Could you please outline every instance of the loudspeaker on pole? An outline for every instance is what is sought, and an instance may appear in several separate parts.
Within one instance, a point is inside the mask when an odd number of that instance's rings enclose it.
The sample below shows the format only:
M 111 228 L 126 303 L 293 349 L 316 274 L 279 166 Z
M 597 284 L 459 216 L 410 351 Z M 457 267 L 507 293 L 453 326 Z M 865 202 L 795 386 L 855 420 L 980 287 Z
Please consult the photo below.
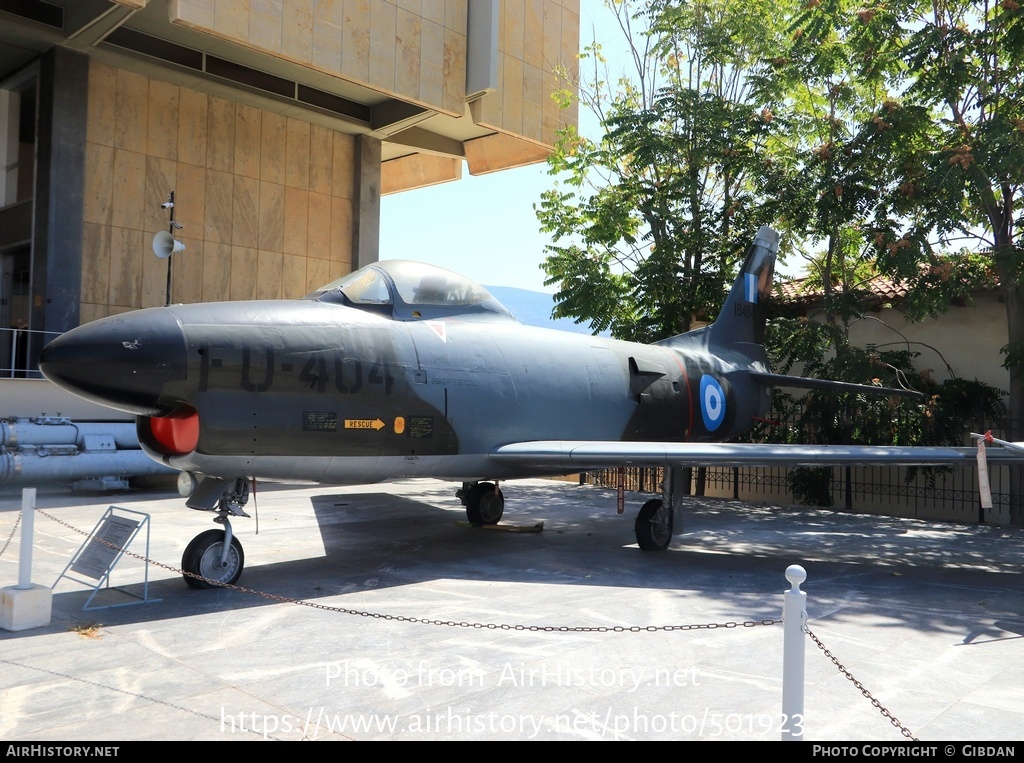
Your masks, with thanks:
M 178 252 L 184 251 L 186 247 L 182 242 L 175 239 L 169 232 L 162 231 L 155 234 L 152 244 L 153 251 L 158 258 L 165 259 Z

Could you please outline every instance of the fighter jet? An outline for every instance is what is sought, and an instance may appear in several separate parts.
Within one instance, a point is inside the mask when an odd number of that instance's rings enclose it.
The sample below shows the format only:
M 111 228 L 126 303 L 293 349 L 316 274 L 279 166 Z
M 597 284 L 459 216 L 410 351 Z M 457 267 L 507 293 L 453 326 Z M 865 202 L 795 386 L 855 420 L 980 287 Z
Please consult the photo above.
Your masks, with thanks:
M 69 331 L 44 348 L 39 365 L 47 379 L 85 398 L 136 415 L 140 443 L 149 457 L 180 470 L 188 507 L 214 512 L 223 528 L 204 531 L 187 546 L 182 563 L 190 587 L 205 587 L 238 581 L 245 558 L 229 519 L 244 514 L 251 479 L 357 485 L 417 476 L 461 482 L 458 494 L 473 525 L 498 523 L 505 508 L 499 480 L 564 474 L 621 465 L 666 465 L 661 496 L 644 503 L 634 523 L 640 549 L 664 550 L 682 524 L 674 474 L 683 465 L 886 463 L 920 464 L 962 461 L 974 457 L 970 449 L 726 444 L 768 412 L 771 387 L 779 385 L 898 395 L 908 392 L 771 374 L 762 341 L 779 235 L 766 226 L 757 233 L 715 323 L 650 345 L 523 326 L 481 286 L 448 270 L 409 261 L 383 261 L 366 266 L 300 299 L 176 305 L 108 317 Z

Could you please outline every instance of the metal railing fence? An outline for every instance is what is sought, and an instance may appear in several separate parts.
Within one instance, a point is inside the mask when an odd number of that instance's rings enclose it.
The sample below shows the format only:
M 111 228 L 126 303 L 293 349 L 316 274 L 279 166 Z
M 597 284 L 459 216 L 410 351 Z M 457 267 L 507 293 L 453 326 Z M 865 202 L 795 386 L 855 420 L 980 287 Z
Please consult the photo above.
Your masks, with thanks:
M 801 504 L 899 516 L 973 523 L 984 522 L 1008 524 L 1010 508 L 1010 467 L 989 462 L 989 477 L 993 503 L 992 510 L 983 511 L 980 506 L 977 469 L 972 465 L 924 468 L 920 467 L 844 466 L 797 470 L 784 467 L 709 467 L 692 469 L 689 493 L 693 495 L 787 504 Z M 754 442 L 813 442 L 799 405 L 775 410 L 769 414 L 770 422 L 742 440 Z M 623 472 L 625 490 L 645 493 L 660 492 L 662 468 L 629 467 Z M 1022 422 L 1013 422 L 1005 418 L 987 421 L 979 417 L 978 421 L 963 425 L 961 441 L 949 444 L 971 447 L 970 431 L 991 431 L 996 435 L 1013 439 L 1008 433 L 1021 431 Z M 581 482 L 610 488 L 618 487 L 619 471 L 613 468 L 583 475 Z M 894 416 L 891 429 L 898 432 L 915 423 Z M 881 436 L 875 444 L 908 444 L 886 442 L 887 437 Z M 794 483 L 802 481 L 801 489 L 794 493 Z M 808 494 L 817 496 L 817 500 L 808 500 Z

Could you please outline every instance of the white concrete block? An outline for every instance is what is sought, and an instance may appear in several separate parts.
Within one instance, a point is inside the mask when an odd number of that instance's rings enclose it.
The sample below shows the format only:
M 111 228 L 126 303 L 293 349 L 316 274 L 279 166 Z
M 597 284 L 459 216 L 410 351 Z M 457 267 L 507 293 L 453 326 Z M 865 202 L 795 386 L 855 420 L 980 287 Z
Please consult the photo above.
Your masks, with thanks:
M 48 625 L 51 619 L 52 589 L 46 586 L 32 584 L 31 588 L 21 589 L 11 586 L 0 589 L 0 628 L 10 631 L 19 631 Z

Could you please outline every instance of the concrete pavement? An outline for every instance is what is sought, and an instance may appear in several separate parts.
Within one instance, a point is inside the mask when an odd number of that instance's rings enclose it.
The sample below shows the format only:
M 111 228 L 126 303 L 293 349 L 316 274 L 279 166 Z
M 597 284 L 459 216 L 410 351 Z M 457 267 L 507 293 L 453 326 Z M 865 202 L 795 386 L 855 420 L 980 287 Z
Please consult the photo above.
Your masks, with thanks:
M 86 587 L 64 580 L 55 589 L 51 626 L 23 632 L 0 632 L 0 740 L 75 741 L 282 739 L 686 739 L 775 740 L 780 738 L 782 626 L 753 624 L 780 618 L 787 565 L 804 565 L 810 629 L 841 665 L 912 734 L 922 740 L 1013 741 L 1024 739 L 1024 585 L 1021 572 L 1023 534 L 1019 529 L 945 524 L 693 498 L 686 532 L 665 553 L 643 553 L 634 546 L 632 523 L 644 496 L 627 494 L 627 513 L 616 516 L 614 491 L 539 480 L 505 483 L 505 523 L 527 526 L 544 521 L 541 533 L 514 533 L 467 528 L 452 485 L 428 479 L 376 486 L 261 489 L 247 509 L 255 518 L 232 521 L 247 556 L 240 584 L 276 598 L 229 590 L 190 591 L 174 571 L 190 538 L 215 525 L 170 491 L 94 497 L 41 489 L 36 505 L 61 522 L 37 514 L 34 583 L 53 584 L 88 532 L 111 503 L 151 515 L 150 558 L 168 567 L 149 566 L 151 603 L 85 612 Z M 806 643 L 805 740 L 899 743 L 904 736 L 809 638 Z M 11 534 L 22 502 L 19 491 L 0 492 L 0 549 Z M 112 585 L 140 593 L 144 564 L 128 557 L 113 570 Z M 18 538 L 0 556 L 0 586 L 17 583 Z M 662 631 L 661 626 L 746 623 L 751 626 Z M 632 628 L 643 632 L 580 632 L 572 628 Z M 119 591 L 108 591 L 106 603 L 131 600 Z

